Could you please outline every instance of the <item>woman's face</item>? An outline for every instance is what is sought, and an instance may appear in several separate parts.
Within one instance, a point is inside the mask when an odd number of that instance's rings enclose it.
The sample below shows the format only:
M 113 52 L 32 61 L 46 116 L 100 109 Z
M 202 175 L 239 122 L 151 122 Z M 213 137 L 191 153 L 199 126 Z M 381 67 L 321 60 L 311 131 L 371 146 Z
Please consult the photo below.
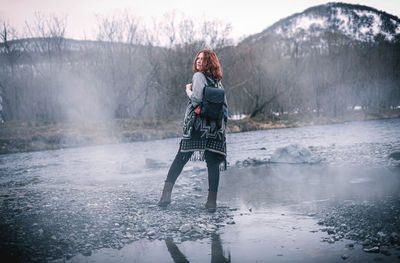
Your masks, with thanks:
M 198 56 L 196 60 L 196 67 L 198 71 L 202 71 L 203 70 L 203 66 L 204 54 L 202 51 Z

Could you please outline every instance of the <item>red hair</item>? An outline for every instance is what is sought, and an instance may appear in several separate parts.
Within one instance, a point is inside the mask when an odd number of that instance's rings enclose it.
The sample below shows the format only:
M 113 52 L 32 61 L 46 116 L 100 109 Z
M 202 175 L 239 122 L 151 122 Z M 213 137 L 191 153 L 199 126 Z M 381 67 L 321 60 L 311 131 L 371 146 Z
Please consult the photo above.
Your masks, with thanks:
M 193 71 L 196 72 L 200 72 L 198 71 L 196 66 L 196 62 L 200 54 L 203 53 L 204 57 L 203 62 L 203 72 L 211 74 L 213 78 L 221 80 L 222 78 L 222 73 L 218 58 L 216 54 L 212 51 L 211 50 L 203 49 L 198 52 L 195 57 L 193 63 Z

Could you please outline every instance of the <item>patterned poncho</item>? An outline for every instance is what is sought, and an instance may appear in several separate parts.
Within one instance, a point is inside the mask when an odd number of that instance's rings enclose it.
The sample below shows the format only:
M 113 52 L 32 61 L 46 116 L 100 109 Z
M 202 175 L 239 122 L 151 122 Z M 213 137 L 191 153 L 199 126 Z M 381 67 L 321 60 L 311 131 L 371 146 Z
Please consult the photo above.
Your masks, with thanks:
M 202 117 L 194 112 L 197 103 L 192 101 L 201 101 L 203 90 L 207 82 L 206 77 L 213 81 L 210 77 L 202 73 L 198 72 L 193 76 L 193 94 L 188 103 L 186 108 L 183 126 L 183 135 L 180 144 L 180 150 L 183 152 L 196 152 L 192 157 L 192 160 L 204 160 L 204 151 L 206 150 L 221 154 L 221 160 L 226 170 L 226 157 L 227 153 L 226 146 L 226 139 L 225 132 L 227 116 L 227 104 L 225 99 L 224 111 L 225 116 L 221 121 L 210 120 Z M 218 87 L 223 88 L 219 80 L 218 82 Z

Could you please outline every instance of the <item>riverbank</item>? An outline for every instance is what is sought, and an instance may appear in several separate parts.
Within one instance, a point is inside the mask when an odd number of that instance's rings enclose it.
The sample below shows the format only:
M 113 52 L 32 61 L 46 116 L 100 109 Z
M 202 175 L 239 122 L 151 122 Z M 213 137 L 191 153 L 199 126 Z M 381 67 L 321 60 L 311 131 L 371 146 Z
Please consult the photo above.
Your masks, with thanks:
M 397 262 L 400 255 L 399 223 L 400 211 L 400 165 L 392 156 L 400 150 L 400 119 L 357 122 L 325 126 L 319 125 L 289 129 L 279 129 L 247 133 L 228 133 L 230 166 L 221 174 L 218 197 L 218 211 L 210 214 L 202 208 L 207 198 L 208 182 L 205 162 L 190 162 L 186 165 L 173 190 L 171 205 L 164 209 L 157 206 L 164 180 L 177 149 L 179 138 L 152 141 L 74 148 L 0 156 L 0 201 L 2 205 L 0 212 L 0 256 L 9 262 L 173 262 L 175 257 L 184 255 L 188 262 L 224 261 L 222 257 L 233 262 L 342 262 Z M 268 162 L 276 152 L 294 147 L 291 145 L 300 145 L 309 151 L 310 159 L 322 161 L 288 163 L 286 156 Z
M 145 141 L 177 137 L 181 136 L 182 120 L 164 121 L 141 121 L 126 119 L 116 119 L 105 121 L 69 122 L 56 123 L 52 122 L 19 122 L 13 121 L 0 124 L 0 154 L 49 150 L 64 148 L 122 143 L 138 141 Z M 354 121 L 394 118 L 400 118 L 400 109 L 376 112 L 358 111 L 351 111 L 339 118 L 327 117 L 318 117 L 314 114 L 304 115 L 293 115 L 281 117 L 266 118 L 262 116 L 258 116 L 254 118 L 245 118 L 241 120 L 229 120 L 227 130 L 228 133 L 232 133 L 249 131 L 300 127 L 314 125 L 320 125 L 333 124 Z
M 0 239 L 0 255 L 9 262 L 206 262 L 214 262 L 342 262 L 394 262 L 400 258 L 400 241 L 398 237 L 400 202 L 398 178 L 399 169 L 370 169 L 327 167 L 323 165 L 304 165 L 282 164 L 254 165 L 245 168 L 233 167 L 221 176 L 217 213 L 209 213 L 202 208 L 206 200 L 207 186 L 206 170 L 193 164 L 188 166 L 178 180 L 173 192 L 173 202 L 165 209 L 156 206 L 167 167 L 142 170 L 128 168 L 136 159 L 121 169 L 122 162 L 126 165 L 127 160 L 116 161 L 121 157 L 121 151 L 110 155 L 98 154 L 113 146 L 103 146 L 107 149 L 71 149 L 64 152 L 62 158 L 54 154 L 44 155 L 36 152 L 31 164 L 24 162 L 26 158 L 17 156 L 20 160 L 11 160 L 12 173 L 7 175 L 0 189 L 3 208 L 0 212 L 2 235 Z M 90 153 L 90 158 L 83 162 L 79 162 L 81 156 Z M 16 164 L 24 163 L 24 173 Z M 120 168 L 112 170 L 111 164 Z M 127 155 L 134 154 L 133 148 Z

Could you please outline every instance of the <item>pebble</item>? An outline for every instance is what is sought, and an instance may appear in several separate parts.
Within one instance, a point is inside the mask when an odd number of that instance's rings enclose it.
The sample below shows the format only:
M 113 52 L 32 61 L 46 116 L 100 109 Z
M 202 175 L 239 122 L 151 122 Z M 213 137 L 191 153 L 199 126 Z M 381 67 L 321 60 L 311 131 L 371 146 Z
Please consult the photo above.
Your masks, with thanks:
M 203 233 L 203 230 L 198 226 L 193 226 L 193 230 L 198 233 L 201 234 Z
M 379 253 L 380 250 L 379 247 L 375 246 L 375 247 L 369 248 L 365 248 L 362 250 L 368 253 Z
M 189 229 L 190 231 L 192 227 L 190 226 L 192 225 L 186 224 L 184 225 L 182 225 L 179 229 L 179 230 L 181 233 L 185 233 L 189 231 Z
M 378 237 L 382 238 L 387 237 L 385 236 L 387 235 L 382 232 L 378 232 L 377 235 Z
M 347 249 L 348 248 L 352 248 L 350 249 L 354 248 L 354 243 L 348 243 L 350 244 L 346 244 Z
M 22 260 L 28 262 L 36 261 L 43 262 L 49 257 L 53 260 L 62 258 L 69 260 L 79 253 L 87 256 L 92 255 L 94 250 L 104 248 L 119 249 L 131 242 L 142 239 L 162 240 L 169 236 L 179 241 L 184 240 L 195 240 L 207 238 L 220 227 L 225 226 L 228 220 L 232 221 L 230 213 L 237 210 L 218 205 L 217 212 L 211 215 L 200 207 L 202 203 L 198 199 L 205 198 L 202 194 L 204 181 L 194 179 L 202 177 L 201 175 L 190 179 L 194 182 L 187 183 L 183 182 L 191 175 L 185 176 L 185 170 L 181 178 L 185 187 L 178 188 L 174 191 L 173 202 L 164 210 L 158 209 L 157 203 L 160 191 L 158 185 L 150 189 L 142 186 L 148 186 L 148 182 L 116 185 L 101 186 L 96 183 L 90 187 L 80 186 L 47 188 L 39 187 L 31 191 L 25 188 L 23 198 L 13 200 L 7 199 L 9 208 L 0 211 L 0 216 L 5 219 L 6 228 L 10 231 L 15 231 L 20 240 L 9 240 L 18 245 L 24 251 L 34 251 Z M 27 204 L 32 204 L 36 210 L 26 210 Z M 24 224 L 17 222 L 14 218 L 20 219 Z M 206 174 L 206 168 L 200 172 Z
M 384 245 L 392 247 L 400 244 L 400 240 L 395 230 L 400 229 L 400 221 L 396 219 L 400 217 L 400 198 L 388 196 L 384 199 L 342 203 L 334 206 L 329 206 L 328 208 L 318 212 L 319 219 L 318 224 L 327 227 L 321 230 L 326 232 L 336 241 L 340 240 L 344 238 L 352 240 L 364 246 L 366 252 L 372 252 L 377 249 L 371 249 L 377 247 L 379 253 L 379 247 Z M 327 238 L 322 241 L 329 242 L 333 241 Z

